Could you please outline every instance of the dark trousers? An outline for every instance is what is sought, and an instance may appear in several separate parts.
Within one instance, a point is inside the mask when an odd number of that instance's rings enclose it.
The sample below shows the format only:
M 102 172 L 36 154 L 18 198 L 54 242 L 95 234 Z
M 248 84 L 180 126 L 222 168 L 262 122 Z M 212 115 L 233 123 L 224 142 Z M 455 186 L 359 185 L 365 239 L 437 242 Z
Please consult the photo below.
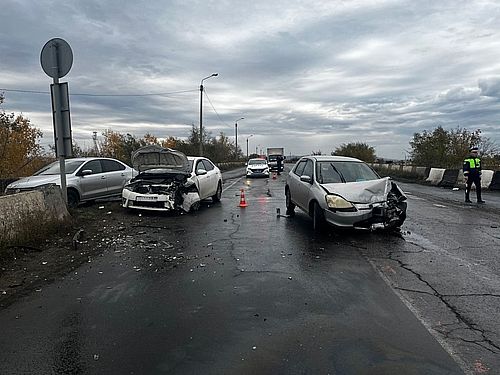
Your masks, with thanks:
M 476 189 L 477 202 L 482 200 L 481 195 L 481 179 L 479 175 L 470 175 L 467 180 L 465 192 L 465 199 L 468 200 L 470 199 L 470 193 L 472 185 L 473 184 L 475 185 Z

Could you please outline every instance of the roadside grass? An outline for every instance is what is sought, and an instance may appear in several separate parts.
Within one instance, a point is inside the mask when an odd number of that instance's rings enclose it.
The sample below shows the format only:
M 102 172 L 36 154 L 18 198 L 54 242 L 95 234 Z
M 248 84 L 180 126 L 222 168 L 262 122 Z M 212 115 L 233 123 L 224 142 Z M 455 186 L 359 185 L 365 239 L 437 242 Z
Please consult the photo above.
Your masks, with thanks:
M 18 250 L 31 251 L 42 251 L 43 244 L 54 234 L 71 227 L 72 223 L 71 219 L 64 222 L 54 220 L 49 222 L 42 212 L 31 213 L 27 213 L 20 217 L 18 223 L 19 228 L 16 232 L 15 236 L 11 234 L 8 226 L 0 226 L 0 264 L 17 257 Z

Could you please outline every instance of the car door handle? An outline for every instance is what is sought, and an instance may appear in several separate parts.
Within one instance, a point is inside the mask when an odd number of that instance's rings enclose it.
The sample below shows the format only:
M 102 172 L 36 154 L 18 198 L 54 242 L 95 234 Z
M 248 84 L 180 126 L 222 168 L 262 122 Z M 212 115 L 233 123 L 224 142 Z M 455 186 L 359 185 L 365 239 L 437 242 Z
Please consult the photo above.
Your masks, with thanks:
M 101 176 L 101 179 L 106 179 L 106 177 L 105 176 Z

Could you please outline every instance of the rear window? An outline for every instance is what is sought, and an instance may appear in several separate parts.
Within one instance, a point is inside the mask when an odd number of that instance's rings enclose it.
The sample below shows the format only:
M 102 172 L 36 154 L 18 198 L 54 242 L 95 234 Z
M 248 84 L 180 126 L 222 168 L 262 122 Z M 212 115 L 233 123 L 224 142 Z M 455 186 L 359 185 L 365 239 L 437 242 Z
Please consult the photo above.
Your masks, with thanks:
M 380 179 L 379 177 L 369 166 L 364 163 L 347 161 L 323 161 L 317 162 L 316 171 L 316 178 L 319 183 L 336 183 L 356 182 Z

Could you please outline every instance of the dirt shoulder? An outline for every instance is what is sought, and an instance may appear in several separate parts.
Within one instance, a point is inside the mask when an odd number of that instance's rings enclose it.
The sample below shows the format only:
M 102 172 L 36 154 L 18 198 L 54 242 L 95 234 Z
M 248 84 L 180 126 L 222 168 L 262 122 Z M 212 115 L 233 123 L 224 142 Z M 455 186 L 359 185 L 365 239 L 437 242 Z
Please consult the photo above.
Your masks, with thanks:
M 58 232 L 50 236 L 50 238 L 35 245 L 31 244 L 24 246 L 12 247 L 3 252 L 0 261 L 0 309 L 7 307 L 20 298 L 41 290 L 44 286 L 58 279 L 63 279 L 70 273 L 86 262 L 91 262 L 95 258 L 100 256 L 106 251 L 115 251 L 117 243 L 130 245 L 128 247 L 147 246 L 150 241 L 148 233 L 155 231 L 162 225 L 162 216 L 151 217 L 146 213 L 127 212 L 120 205 L 120 201 L 109 201 L 96 203 L 79 207 L 70 211 L 72 219 L 68 225 L 58 228 Z M 181 230 L 173 228 L 168 230 L 170 238 L 175 238 L 175 231 Z M 130 233 L 142 235 L 141 239 L 131 238 Z M 80 233 L 76 244 L 74 240 L 76 233 Z M 162 244 L 164 248 L 169 248 L 168 244 Z M 163 255 L 168 258 L 168 253 Z M 147 219 L 147 225 L 143 220 Z

